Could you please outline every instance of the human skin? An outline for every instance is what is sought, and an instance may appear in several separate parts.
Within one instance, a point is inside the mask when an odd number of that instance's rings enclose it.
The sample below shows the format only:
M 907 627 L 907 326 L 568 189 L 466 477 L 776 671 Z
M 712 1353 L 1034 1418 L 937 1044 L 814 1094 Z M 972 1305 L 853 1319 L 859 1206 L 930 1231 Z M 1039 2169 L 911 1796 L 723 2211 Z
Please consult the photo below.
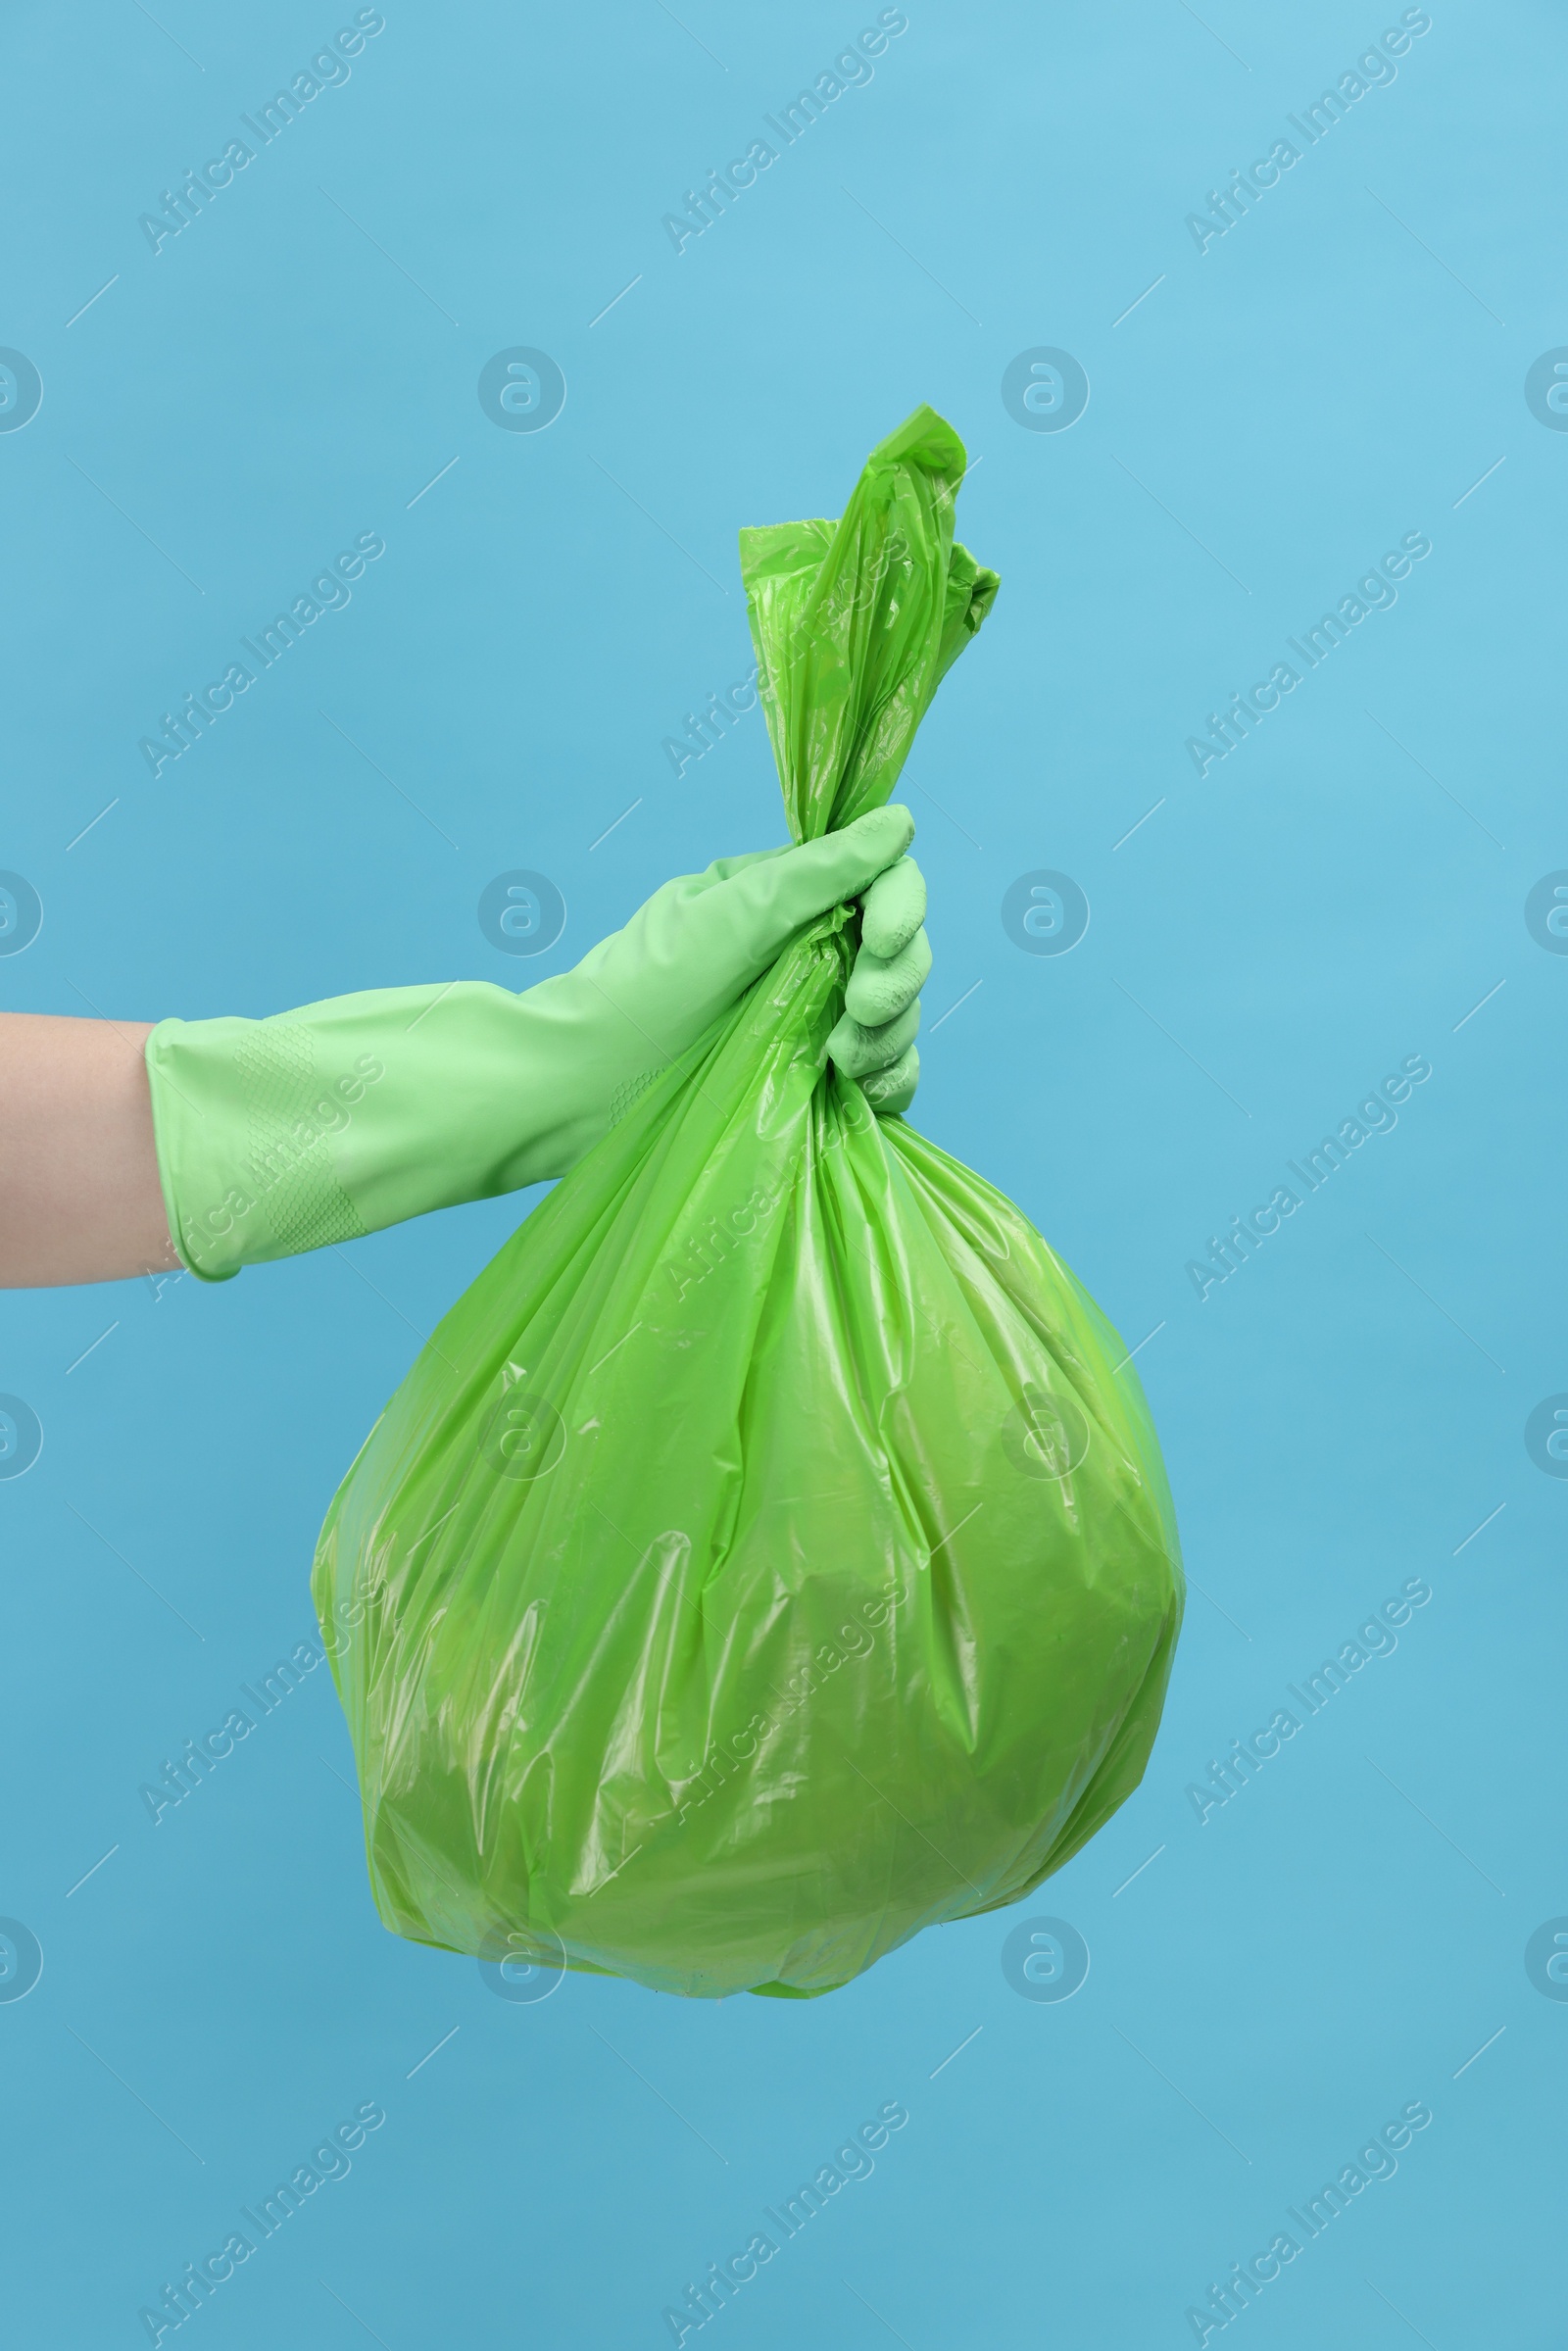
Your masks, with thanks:
M 152 1024 L 3 1012 L 0 1016 L 0 1287 L 17 1288 L 104 1282 L 179 1268 L 169 1231 L 158 1167 L 144 1048 Z
M 932 960 L 922 926 L 926 887 L 906 850 L 914 827 L 906 809 L 886 807 L 824 840 L 716 862 L 703 875 L 676 877 L 578 968 L 605 999 L 591 967 L 618 950 L 640 974 L 662 975 L 666 1011 L 701 1026 L 719 1001 L 739 996 L 801 924 L 855 897 L 862 904 L 862 940 L 847 991 L 847 1009 L 827 1048 L 840 1071 L 866 1087 L 869 1100 L 901 1110 L 914 1090 L 918 992 Z M 177 1269 L 181 1262 L 170 1236 L 145 1053 L 152 1023 L 0 1013 L 0 1288 L 90 1284 Z M 428 1070 L 412 1131 L 398 1132 L 390 1144 L 393 1168 L 422 1166 L 418 1115 L 436 1127 L 455 1110 L 438 1066 Z M 582 1093 L 574 1077 L 598 1069 L 591 1021 L 580 1069 L 547 1071 L 539 1114 Z M 165 1068 L 159 1093 L 160 1128 L 172 1111 L 188 1113 L 200 1131 L 209 1111 Z M 447 1203 L 427 1186 L 393 1211 L 397 1218 Z M 589 1085 L 588 1140 L 577 1138 L 575 1156 L 590 1146 L 597 1110 Z M 363 1001 L 349 997 L 312 1010 L 342 1014 Z M 220 1165 L 233 1141 L 219 1118 Z M 482 1197 L 493 1185 L 449 1193 L 450 1200 Z M 544 984 L 537 997 L 571 986 L 570 975 Z M 576 1161 L 571 1153 L 543 1172 L 559 1175 Z M 537 992 L 526 990 L 510 1009 L 520 1010 Z M 209 1033 L 240 1024 L 206 1023 Z M 177 1186 L 166 1196 L 178 1211 Z

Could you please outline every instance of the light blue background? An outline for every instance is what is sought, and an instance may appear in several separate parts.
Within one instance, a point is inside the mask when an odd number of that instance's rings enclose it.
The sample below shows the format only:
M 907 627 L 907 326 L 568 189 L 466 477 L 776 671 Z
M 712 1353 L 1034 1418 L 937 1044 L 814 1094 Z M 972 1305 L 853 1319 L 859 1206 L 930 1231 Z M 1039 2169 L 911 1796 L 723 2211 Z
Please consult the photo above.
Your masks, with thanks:
M 206 1289 L 139 1283 L 7 1298 L 0 1379 L 42 1417 L 42 1458 L 1 1493 L 5 1911 L 42 1940 L 42 1981 L 0 2014 L 10 2142 L 2 2296 L 13 2339 L 105 2348 L 363 2100 L 387 2124 L 189 2324 L 221 2346 L 659 2345 L 662 2311 L 887 2099 L 911 2121 L 713 2325 L 729 2347 L 1191 2343 L 1186 2312 L 1410 2100 L 1434 2123 L 1238 2321 L 1251 2346 L 1555 2345 L 1566 2005 L 1526 1979 L 1527 1936 L 1567 1907 L 1561 1787 L 1564 1488 L 1526 1455 L 1525 1418 L 1568 1380 L 1561 1331 L 1562 960 L 1526 933 L 1526 892 L 1568 858 L 1561 732 L 1567 442 L 1525 407 L 1526 367 L 1568 336 L 1559 146 L 1568 76 L 1560 10 L 1443 0 L 1397 71 L 1201 256 L 1183 220 L 1399 16 L 1366 1 L 1111 0 L 1098 8 L 911 0 L 907 32 L 714 226 L 676 257 L 660 222 L 876 13 L 624 0 L 584 12 L 387 0 L 385 31 L 195 222 L 154 256 L 136 222 L 353 13 L 108 1 L 7 12 L 1 337 L 42 371 L 42 410 L 0 445 L 9 649 L 1 859 L 42 894 L 43 932 L 0 972 L 10 1006 L 131 1017 L 267 1012 L 356 986 L 479 975 L 517 985 L 566 965 L 669 874 L 783 836 L 760 716 L 675 781 L 661 740 L 749 664 L 736 526 L 836 510 L 868 447 L 927 398 L 969 442 L 961 534 L 1004 580 L 992 621 L 944 689 L 906 770 L 936 946 L 917 1123 L 1018 1200 L 1141 1350 L 1195 1582 L 1164 1726 L 1143 1789 L 1029 1906 L 930 1935 L 822 2002 L 687 2004 L 582 1978 L 537 2007 L 491 1998 L 471 1963 L 389 1938 L 368 1898 L 349 1743 L 323 1668 L 156 1829 L 136 1790 L 311 1627 L 307 1566 L 332 1488 L 426 1332 L 529 1204 L 496 1201 Z M 388 551 L 308 639 L 155 783 L 136 742 L 362 530 Z M 1183 1265 L 1408 1053 L 1433 1076 L 1250 1264 L 1200 1303 Z M 1183 741 L 1411 529 L 1434 553 L 1240 749 L 1200 782 Z M 1250 1788 L 1201 1826 L 1183 1790 L 1413 1575 L 1433 1599 Z M 567 928 L 536 965 L 495 954 L 474 919 L 485 882 L 521 866 L 558 882 Z M 569 390 L 548 432 L 500 432 L 475 398 L 485 360 L 516 343 L 549 351 Z M 999 919 L 1007 884 L 1038 866 L 1074 876 L 1093 919 L 1064 958 L 1021 955 Z M 1076 355 L 1093 394 L 1070 431 L 1022 431 L 1000 401 L 1005 364 L 1040 343 Z M 1072 1921 L 1094 1963 L 1067 2003 L 1017 1998 L 1001 1947 L 1037 1911 Z

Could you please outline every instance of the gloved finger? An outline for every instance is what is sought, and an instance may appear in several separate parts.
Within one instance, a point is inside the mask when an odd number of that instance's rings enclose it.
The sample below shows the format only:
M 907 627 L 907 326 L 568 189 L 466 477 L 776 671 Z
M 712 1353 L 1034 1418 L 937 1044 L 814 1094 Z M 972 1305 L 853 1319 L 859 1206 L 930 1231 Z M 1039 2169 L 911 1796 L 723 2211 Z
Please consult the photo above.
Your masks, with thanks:
M 862 1093 L 877 1116 L 898 1115 L 907 1108 L 917 1089 L 919 1073 L 919 1055 L 912 1045 L 892 1068 L 869 1078 L 862 1083 Z
M 861 934 L 862 944 L 881 959 L 892 959 L 908 944 L 924 920 L 926 909 L 926 887 L 920 870 L 911 857 L 905 856 L 876 877 L 863 901 Z
M 869 1030 L 846 1012 L 828 1039 L 827 1056 L 846 1077 L 860 1080 L 889 1068 L 901 1058 L 917 1034 L 920 1020 L 920 1007 L 917 1000 L 893 1021 Z
M 819 841 L 719 861 L 703 874 L 677 877 L 656 892 L 623 928 L 591 950 L 576 969 L 653 1051 L 667 1059 L 679 1053 L 776 959 L 791 938 L 813 918 L 865 893 L 878 873 L 903 856 L 914 829 L 907 809 L 888 807 Z M 908 1000 L 902 996 L 890 1004 L 889 1018 Z
M 832 907 L 861 897 L 881 872 L 903 856 L 913 836 L 913 820 L 906 808 L 889 807 L 868 813 L 846 828 L 773 857 L 760 857 L 731 877 L 722 890 L 738 929 L 754 943 L 758 962 L 771 959 L 796 930 Z
M 932 952 L 923 926 L 900 953 L 888 960 L 877 956 L 863 946 L 857 957 L 846 992 L 846 1009 L 864 1027 L 878 1027 L 897 1016 L 918 994 L 932 966 Z

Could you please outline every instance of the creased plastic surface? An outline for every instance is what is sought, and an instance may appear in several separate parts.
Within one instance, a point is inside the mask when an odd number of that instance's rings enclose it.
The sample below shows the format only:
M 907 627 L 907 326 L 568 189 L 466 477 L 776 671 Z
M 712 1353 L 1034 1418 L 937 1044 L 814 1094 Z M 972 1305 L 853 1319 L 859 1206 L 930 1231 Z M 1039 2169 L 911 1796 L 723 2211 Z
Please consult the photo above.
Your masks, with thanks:
M 805 931 L 732 1013 L 659 1081 L 516 1232 L 434 1333 L 345 1478 L 322 1531 L 312 1587 L 358 1755 L 371 1883 L 384 1923 L 409 1937 L 486 1957 L 537 1954 L 686 1995 L 810 1994 L 843 1984 L 925 1926 L 1013 1901 L 1071 1856 L 1139 1782 L 1156 1727 L 1181 1612 L 1182 1574 L 1165 1477 L 1135 1371 L 1107 1321 L 1037 1233 L 1000 1194 L 899 1120 L 880 1121 L 824 1061 L 854 948 L 854 914 L 843 908 Z M 981 623 L 998 585 L 952 538 L 965 454 L 950 426 L 923 408 L 871 456 L 843 518 L 745 531 L 741 549 L 769 726 L 796 837 L 815 836 L 885 801 L 940 677 Z

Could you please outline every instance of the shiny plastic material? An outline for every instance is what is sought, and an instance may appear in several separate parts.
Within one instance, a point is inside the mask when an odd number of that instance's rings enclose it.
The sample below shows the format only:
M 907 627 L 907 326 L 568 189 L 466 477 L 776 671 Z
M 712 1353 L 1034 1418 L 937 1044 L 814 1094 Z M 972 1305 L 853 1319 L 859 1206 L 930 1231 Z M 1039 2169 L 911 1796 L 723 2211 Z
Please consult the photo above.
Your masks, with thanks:
M 924 1927 L 1016 1901 L 1082 1845 L 1139 1782 L 1156 1727 L 1181 1613 L 1182 1580 L 1168 1489 L 1134 1367 L 1102 1315 L 1027 1221 L 998 1192 L 896 1118 L 878 1120 L 824 1053 L 843 1005 L 858 919 L 845 906 L 808 926 L 733 1011 L 660 1080 L 525 1222 L 434 1333 L 342 1484 L 320 1538 L 313 1588 L 359 1759 L 371 1881 L 382 1919 L 403 1935 L 494 1960 L 610 1972 L 683 1995 L 811 1994 L 842 1984 Z M 770 728 L 795 836 L 815 836 L 885 801 L 940 677 L 982 621 L 998 584 L 951 536 L 965 455 L 951 427 L 922 409 L 872 455 L 843 517 L 744 532 L 741 553 Z
M 203 1281 L 227 1280 L 245 1266 L 358 1238 L 406 1218 L 564 1175 L 591 1151 L 652 1074 L 703 1038 L 808 921 L 864 892 L 869 939 L 889 938 L 925 892 L 906 850 L 914 825 L 906 808 L 883 806 L 833 834 L 781 849 L 716 860 L 702 874 L 675 877 L 573 967 L 516 995 L 485 981 L 361 991 L 267 1018 L 165 1019 L 147 1037 L 146 1059 L 158 1160 L 171 1235 L 184 1264 Z M 886 1111 L 906 1108 L 915 1087 L 902 1033 L 857 1030 L 832 1046 Z M 921 932 L 890 964 L 863 949 L 848 993 L 862 978 L 874 1004 L 907 1005 L 931 964 Z

